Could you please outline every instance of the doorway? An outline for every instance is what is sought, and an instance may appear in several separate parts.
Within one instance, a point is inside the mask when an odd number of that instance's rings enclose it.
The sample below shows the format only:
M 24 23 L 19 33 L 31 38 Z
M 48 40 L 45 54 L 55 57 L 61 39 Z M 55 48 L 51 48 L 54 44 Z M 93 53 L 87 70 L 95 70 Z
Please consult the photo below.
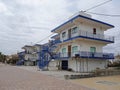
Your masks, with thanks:
M 67 60 L 63 60 L 62 63 L 62 70 L 68 70 L 68 61 Z
M 71 57 L 71 45 L 69 45 L 68 48 L 68 57 Z

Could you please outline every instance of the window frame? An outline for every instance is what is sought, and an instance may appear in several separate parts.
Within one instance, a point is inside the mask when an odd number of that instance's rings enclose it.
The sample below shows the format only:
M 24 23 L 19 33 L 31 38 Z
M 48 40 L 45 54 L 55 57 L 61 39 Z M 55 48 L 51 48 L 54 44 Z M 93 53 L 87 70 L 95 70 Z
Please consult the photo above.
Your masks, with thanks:
M 66 48 L 62 48 L 62 53 L 66 53 Z M 65 51 L 64 50 L 65 50 Z M 63 52 L 64 51 L 64 52 Z
M 76 26 L 77 27 L 73 27 L 72 30 L 72 34 L 74 34 L 78 32 L 78 27 Z
M 72 53 L 74 53 L 78 52 L 78 46 L 73 46 L 72 49 Z M 75 50 L 75 48 L 76 48 L 76 49 Z
M 62 38 L 65 38 L 66 36 L 66 32 L 63 32 L 62 34 Z
M 96 51 L 96 47 L 90 47 L 90 51 L 91 53 L 95 53 Z

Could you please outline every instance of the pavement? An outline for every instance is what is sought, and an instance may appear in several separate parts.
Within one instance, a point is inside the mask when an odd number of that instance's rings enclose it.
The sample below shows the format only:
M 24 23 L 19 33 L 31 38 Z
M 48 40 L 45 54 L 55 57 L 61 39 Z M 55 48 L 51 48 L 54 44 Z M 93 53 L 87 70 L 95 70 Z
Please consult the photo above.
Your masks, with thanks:
M 86 87 L 93 88 L 97 90 L 120 90 L 120 75 L 116 75 L 114 76 L 109 76 L 99 77 L 89 78 L 79 79 L 69 80 L 73 83 L 74 82 L 76 84 L 82 85 Z
M 16 66 L 12 66 L 8 65 L 0 64 L 0 90 L 96 90 L 94 89 L 93 89 L 77 84 L 71 82 L 66 80 L 59 79 L 55 77 L 49 76 L 42 73 L 40 73 L 37 71 L 31 71 L 18 68 Z
M 40 69 L 36 66 L 18 66 L 16 67 L 22 69 L 27 70 L 33 72 L 38 72 L 44 74 L 48 76 L 52 76 L 57 78 L 60 79 L 65 80 L 64 75 L 77 75 L 90 74 L 88 73 L 79 73 L 73 72 L 62 70 L 52 70 L 44 71 L 40 71 Z

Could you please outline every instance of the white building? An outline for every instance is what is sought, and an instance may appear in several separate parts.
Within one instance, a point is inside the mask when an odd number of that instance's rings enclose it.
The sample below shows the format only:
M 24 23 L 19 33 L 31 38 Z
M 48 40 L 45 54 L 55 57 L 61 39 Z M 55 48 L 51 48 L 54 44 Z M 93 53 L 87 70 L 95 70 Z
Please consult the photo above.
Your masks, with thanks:
M 53 33 L 57 33 L 60 39 L 61 43 L 58 44 L 56 48 L 60 56 L 59 60 L 61 69 L 65 70 L 70 69 L 77 72 L 88 72 L 94 70 L 98 68 L 103 69 L 107 66 L 107 60 L 115 58 L 113 57 L 115 56 L 111 53 L 104 53 L 103 51 L 103 47 L 107 45 L 107 44 L 114 43 L 114 37 L 108 36 L 104 34 L 104 30 L 105 31 L 114 27 L 113 25 L 97 20 L 92 18 L 91 15 L 87 14 L 83 12 L 81 12 L 77 15 L 76 15 L 70 19 L 59 26 L 52 30 Z
M 35 48 L 34 47 L 29 45 L 25 45 L 25 46 L 21 48 L 25 50 L 24 60 L 25 60 L 24 64 L 28 66 L 29 65 L 36 65 L 36 55 L 34 54 L 35 50 Z

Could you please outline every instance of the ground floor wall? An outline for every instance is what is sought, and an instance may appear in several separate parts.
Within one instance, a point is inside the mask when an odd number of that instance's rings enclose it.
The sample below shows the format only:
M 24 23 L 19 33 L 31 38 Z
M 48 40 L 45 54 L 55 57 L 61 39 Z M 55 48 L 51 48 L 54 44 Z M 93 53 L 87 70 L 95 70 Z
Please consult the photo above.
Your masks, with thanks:
M 105 69 L 107 65 L 107 61 L 106 60 L 102 60 L 90 59 L 70 59 L 72 60 L 68 60 L 68 69 L 71 69 L 76 72 L 90 72 L 98 68 L 101 69 Z
M 57 70 L 61 68 L 59 68 L 60 66 L 60 61 L 56 60 L 49 62 L 48 69 L 51 70 Z
M 89 72 L 93 71 L 97 69 L 105 69 L 107 66 L 107 60 L 99 59 L 88 59 L 78 58 L 80 59 L 76 59 L 64 60 L 55 60 L 50 62 L 48 66 L 48 69 L 51 70 L 67 70 L 77 72 Z
M 27 59 L 24 63 L 25 66 L 34 66 L 38 63 L 35 61 L 29 61 Z

